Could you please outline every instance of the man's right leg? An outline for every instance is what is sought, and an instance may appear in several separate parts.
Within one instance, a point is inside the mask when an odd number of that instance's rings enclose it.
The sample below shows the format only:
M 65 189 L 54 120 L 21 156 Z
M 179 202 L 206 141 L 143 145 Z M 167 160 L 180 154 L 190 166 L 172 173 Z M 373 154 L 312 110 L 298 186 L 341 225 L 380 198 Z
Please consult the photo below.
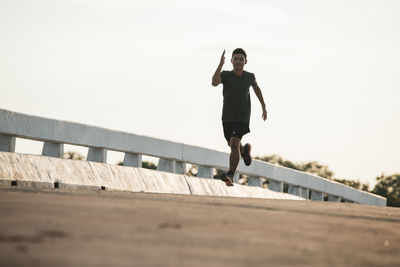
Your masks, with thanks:
M 231 137 L 230 142 L 231 153 L 230 154 L 230 165 L 229 170 L 233 173 L 235 173 L 241 157 L 241 141 L 239 138 L 235 137 Z
M 229 145 L 231 148 L 230 158 L 229 171 L 225 173 L 222 174 L 221 179 L 221 180 L 225 182 L 227 186 L 233 186 L 233 177 L 240 160 L 240 138 L 236 137 L 231 137 L 230 140 Z

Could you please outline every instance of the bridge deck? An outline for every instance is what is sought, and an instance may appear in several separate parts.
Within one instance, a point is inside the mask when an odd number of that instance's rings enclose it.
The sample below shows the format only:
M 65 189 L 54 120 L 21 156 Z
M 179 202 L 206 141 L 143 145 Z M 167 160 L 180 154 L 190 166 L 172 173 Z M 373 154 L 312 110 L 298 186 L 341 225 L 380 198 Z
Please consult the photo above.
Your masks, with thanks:
M 343 203 L 202 196 L 96 191 L 74 191 L 66 189 L 39 190 L 2 186 L 0 190 L 0 266 L 201 266 L 362 266 L 394 266 L 400 262 L 400 209 Z

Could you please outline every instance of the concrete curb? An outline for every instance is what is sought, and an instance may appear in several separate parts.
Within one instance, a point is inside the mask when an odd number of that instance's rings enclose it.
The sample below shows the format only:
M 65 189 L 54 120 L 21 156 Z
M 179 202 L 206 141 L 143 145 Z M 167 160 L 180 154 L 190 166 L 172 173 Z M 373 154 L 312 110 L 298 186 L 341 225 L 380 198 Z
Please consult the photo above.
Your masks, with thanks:
M 284 199 L 304 200 L 304 198 L 289 194 L 276 192 L 259 187 L 245 186 L 236 184 L 232 187 L 227 187 L 222 181 L 212 179 L 192 177 L 183 175 L 140 168 L 120 166 L 86 161 L 64 159 L 33 155 L 20 154 L 5 152 L 0 152 L 0 185 L 12 185 L 35 188 L 66 188 L 75 189 L 108 190 L 139 192 L 200 195 L 257 198 Z

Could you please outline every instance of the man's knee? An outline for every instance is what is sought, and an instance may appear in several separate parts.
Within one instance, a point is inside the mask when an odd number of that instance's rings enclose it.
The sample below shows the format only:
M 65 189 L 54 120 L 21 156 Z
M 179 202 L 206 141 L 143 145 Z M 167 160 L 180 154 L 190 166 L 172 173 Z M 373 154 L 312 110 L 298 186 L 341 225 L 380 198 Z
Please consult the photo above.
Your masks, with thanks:
M 231 149 L 239 149 L 241 140 L 239 138 L 235 137 L 231 137 L 230 141 L 230 145 Z

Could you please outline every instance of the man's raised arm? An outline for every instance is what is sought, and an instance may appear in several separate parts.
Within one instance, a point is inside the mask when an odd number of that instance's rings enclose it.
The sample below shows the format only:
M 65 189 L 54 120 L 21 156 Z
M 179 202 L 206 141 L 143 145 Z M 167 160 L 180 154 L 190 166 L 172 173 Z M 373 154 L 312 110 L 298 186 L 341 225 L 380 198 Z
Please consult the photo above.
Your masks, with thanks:
M 214 74 L 212 78 L 212 85 L 214 86 L 218 86 L 221 82 L 220 74 L 225 61 L 225 50 L 224 50 L 221 57 L 219 65 Z

